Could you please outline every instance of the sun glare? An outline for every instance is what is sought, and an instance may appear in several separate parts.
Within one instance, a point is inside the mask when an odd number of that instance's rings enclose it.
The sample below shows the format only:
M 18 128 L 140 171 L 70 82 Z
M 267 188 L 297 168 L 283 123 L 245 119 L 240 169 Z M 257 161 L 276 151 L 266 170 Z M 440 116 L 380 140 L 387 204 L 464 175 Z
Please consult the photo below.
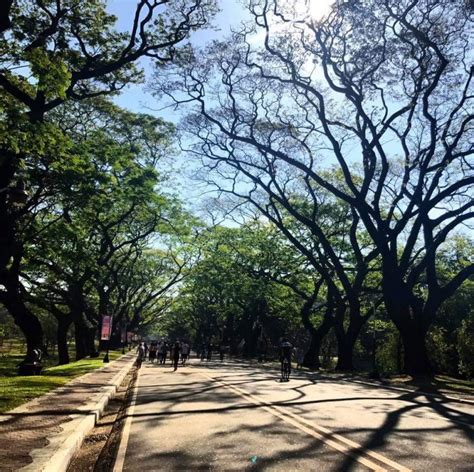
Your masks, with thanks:
M 304 7 L 307 12 L 311 18 L 318 20 L 325 16 L 330 12 L 331 6 L 334 2 L 334 0 L 299 0 L 304 3 Z

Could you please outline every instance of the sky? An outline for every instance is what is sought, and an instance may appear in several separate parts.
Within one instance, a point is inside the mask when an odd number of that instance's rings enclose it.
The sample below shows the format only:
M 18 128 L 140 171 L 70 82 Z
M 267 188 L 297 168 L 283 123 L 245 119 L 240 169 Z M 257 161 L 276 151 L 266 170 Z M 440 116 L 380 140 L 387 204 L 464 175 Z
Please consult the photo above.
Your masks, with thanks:
M 192 202 L 192 210 L 202 215 L 202 208 L 206 207 L 206 200 L 209 196 L 209 188 L 201 182 L 196 181 L 196 169 L 183 154 L 172 156 L 169 163 L 172 170 L 169 186 L 173 193 L 177 192 L 185 204 Z M 218 0 L 220 11 L 214 19 L 211 28 L 194 32 L 190 40 L 193 45 L 200 47 L 212 40 L 225 38 L 244 21 L 249 18 L 249 14 L 241 3 L 246 0 Z M 147 113 L 177 124 L 180 120 L 181 114 L 169 108 L 164 108 L 165 103 L 160 103 L 146 89 L 146 84 L 127 86 L 119 96 L 113 99 L 120 106 L 135 112 Z M 121 31 L 129 31 L 131 27 L 137 0 L 108 0 L 107 5 L 108 11 L 117 17 L 117 29 Z M 311 15 L 316 17 L 327 12 L 328 6 L 334 0 L 294 0 L 295 10 L 305 6 L 307 1 Z M 147 82 L 151 79 L 153 68 L 150 60 L 144 60 L 139 64 L 144 67 Z
M 192 44 L 198 46 L 203 46 L 208 42 L 215 39 L 222 39 L 230 32 L 232 27 L 238 26 L 245 17 L 245 12 L 238 0 L 220 0 L 220 12 L 213 21 L 215 28 L 197 31 L 193 34 L 191 40 Z M 146 88 L 143 84 L 139 85 L 128 86 L 119 97 L 115 99 L 116 103 L 121 106 L 136 112 L 144 112 L 152 114 L 173 122 L 175 122 L 179 119 L 179 115 L 174 113 L 170 110 L 157 111 L 160 107 L 156 100 L 150 93 L 146 92 Z M 122 30 L 129 30 L 132 22 L 136 4 L 136 0 L 108 0 L 108 11 L 118 17 L 117 25 L 117 29 Z M 141 63 L 144 67 L 147 80 L 151 79 L 152 67 L 149 61 L 145 61 Z
M 232 28 L 238 27 L 241 22 L 249 18 L 248 14 L 242 4 L 242 0 L 217 0 L 221 11 L 213 20 L 213 28 L 197 31 L 191 36 L 191 43 L 196 46 L 204 46 L 208 41 L 225 38 L 230 33 Z M 115 100 L 118 105 L 136 112 L 145 112 L 159 116 L 169 121 L 175 122 L 179 121 L 179 115 L 169 110 L 155 111 L 161 108 L 143 85 L 128 86 Z M 117 30 L 128 31 L 131 26 L 137 0 L 107 0 L 108 11 L 118 17 Z M 327 12 L 333 0 L 294 0 L 295 10 L 308 6 L 312 16 L 317 17 Z M 142 63 L 148 81 L 151 77 L 152 69 L 149 60 Z

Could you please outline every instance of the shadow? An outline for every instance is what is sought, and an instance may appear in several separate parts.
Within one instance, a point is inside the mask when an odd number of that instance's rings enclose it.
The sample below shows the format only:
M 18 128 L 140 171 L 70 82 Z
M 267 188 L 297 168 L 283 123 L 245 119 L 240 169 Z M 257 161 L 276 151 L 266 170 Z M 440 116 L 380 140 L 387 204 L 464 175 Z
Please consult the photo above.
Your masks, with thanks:
M 332 415 L 341 408 L 341 423 L 329 433 L 319 433 L 326 439 L 336 441 L 339 434 L 358 443 L 361 447 L 353 447 L 346 456 L 332 450 L 339 458 L 336 470 L 353 470 L 361 465 L 358 459 L 367 458 L 367 450 L 383 453 L 389 448 L 394 448 L 399 440 L 410 446 L 397 450 L 395 460 L 418 461 L 429 463 L 434 458 L 427 456 L 422 444 L 426 442 L 435 443 L 438 434 L 452 439 L 448 448 L 461 450 L 474 441 L 474 416 L 471 412 L 457 409 L 460 402 L 442 395 L 434 397 L 419 391 L 402 392 L 380 386 L 363 384 L 344 374 L 334 377 L 316 372 L 293 371 L 290 382 L 279 383 L 279 367 L 229 361 L 224 363 L 214 362 L 195 362 L 182 369 L 183 383 L 179 384 L 168 383 L 141 386 L 136 405 L 156 404 L 154 411 L 135 411 L 133 417 L 139 422 L 144 421 L 148 427 L 160 426 L 160 421 L 189 415 L 220 414 L 231 412 L 264 410 L 266 406 L 274 406 L 303 415 L 313 412 L 310 418 L 315 421 L 314 412 L 320 411 L 324 418 L 325 405 L 340 405 L 330 410 Z M 280 451 L 238 470 L 263 470 L 278 461 L 299 459 L 307 452 L 317 447 L 324 449 L 322 441 L 311 438 L 311 447 Z M 350 414 L 351 405 L 357 405 L 364 410 L 372 412 L 382 419 L 382 423 L 364 427 L 344 427 L 344 415 Z M 264 405 L 255 404 L 218 384 L 212 384 L 213 380 L 244 389 L 266 401 Z M 317 398 L 305 398 L 314 386 L 326 395 L 335 387 L 346 391 L 346 385 L 349 392 L 355 394 L 343 397 Z M 261 431 L 261 427 L 238 424 L 233 427 L 227 425 L 226 434 L 251 433 Z M 187 381 L 185 377 L 202 370 L 214 379 L 195 381 L 195 377 Z M 192 459 L 179 468 L 166 470 L 196 470 Z M 276 437 L 280 434 L 275 427 L 279 420 L 272 419 L 272 430 L 264 433 Z M 284 392 L 288 398 L 268 400 L 272 392 Z M 422 418 L 444 421 L 442 425 L 438 423 L 423 424 Z M 442 460 L 449 461 L 450 453 L 443 453 Z M 293 431 L 293 436 L 301 439 L 302 433 Z M 451 463 L 451 469 L 445 467 L 437 470 L 454 470 Z M 155 391 L 161 392 L 158 399 Z M 203 407 L 203 402 L 212 404 Z M 455 469 L 460 470 L 458 461 Z M 286 441 L 293 441 L 289 435 Z

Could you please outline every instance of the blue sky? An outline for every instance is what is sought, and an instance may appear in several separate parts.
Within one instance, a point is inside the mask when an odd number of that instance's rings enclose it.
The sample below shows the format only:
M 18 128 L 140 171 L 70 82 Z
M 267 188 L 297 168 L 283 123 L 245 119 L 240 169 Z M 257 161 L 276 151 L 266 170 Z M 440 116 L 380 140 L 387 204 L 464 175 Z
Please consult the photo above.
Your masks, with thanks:
M 202 46 L 211 40 L 223 38 L 229 33 L 232 26 L 236 26 L 244 19 L 245 13 L 243 7 L 239 4 L 239 0 L 221 0 L 219 3 L 221 10 L 214 20 L 212 24 L 218 28 L 203 30 L 194 33 L 191 39 L 192 43 L 198 46 Z M 161 117 L 169 121 L 176 122 L 179 117 L 170 110 L 154 111 L 160 107 L 155 98 L 146 92 L 144 85 L 128 86 L 115 101 L 118 105 L 133 111 L 148 113 Z M 136 4 L 136 0 L 108 0 L 108 11 L 118 17 L 117 29 L 122 30 L 129 30 L 132 23 Z M 142 62 L 148 80 L 151 76 L 152 72 L 152 66 L 149 61 Z

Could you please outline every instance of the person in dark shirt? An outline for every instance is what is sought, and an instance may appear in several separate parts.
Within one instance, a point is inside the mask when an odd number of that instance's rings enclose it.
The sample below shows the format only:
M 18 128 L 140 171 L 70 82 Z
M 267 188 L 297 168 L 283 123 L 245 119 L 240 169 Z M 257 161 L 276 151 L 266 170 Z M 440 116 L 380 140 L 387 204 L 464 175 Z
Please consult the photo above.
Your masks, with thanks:
M 180 343 L 177 341 L 176 341 L 172 349 L 172 359 L 174 367 L 174 371 L 176 371 L 178 366 L 180 355 Z

